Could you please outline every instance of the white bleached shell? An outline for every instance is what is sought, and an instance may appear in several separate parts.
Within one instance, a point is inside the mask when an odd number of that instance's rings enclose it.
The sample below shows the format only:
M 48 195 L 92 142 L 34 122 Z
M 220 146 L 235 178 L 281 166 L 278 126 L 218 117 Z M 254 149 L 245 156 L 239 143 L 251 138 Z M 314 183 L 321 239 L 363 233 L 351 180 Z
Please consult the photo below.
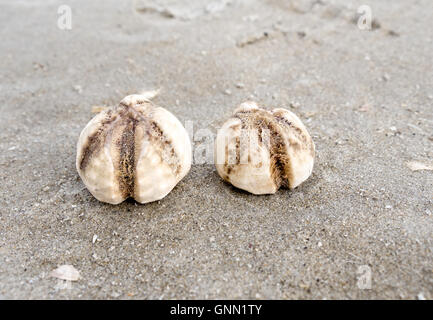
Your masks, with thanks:
M 61 265 L 50 273 L 50 276 L 53 277 L 63 280 L 72 281 L 76 281 L 80 279 L 80 274 L 79 272 L 74 266 L 70 265 Z
M 112 204 L 117 204 L 130 197 L 141 203 L 147 203 L 164 198 L 188 172 L 191 166 L 191 145 L 187 132 L 178 119 L 171 113 L 163 108 L 155 106 L 144 95 L 131 95 L 124 98 L 118 106 L 104 110 L 95 116 L 82 131 L 78 141 L 77 150 L 76 167 L 81 178 L 88 189 L 96 199 Z
M 314 163 L 315 146 L 307 130 L 299 118 L 293 113 L 283 108 L 279 108 L 269 111 L 259 108 L 255 102 L 245 102 L 238 107 L 231 118 L 227 120 L 218 132 L 215 147 L 215 162 L 218 173 L 223 179 L 236 187 L 250 192 L 254 194 L 273 194 L 281 187 L 286 187 L 292 189 L 298 186 L 311 175 Z

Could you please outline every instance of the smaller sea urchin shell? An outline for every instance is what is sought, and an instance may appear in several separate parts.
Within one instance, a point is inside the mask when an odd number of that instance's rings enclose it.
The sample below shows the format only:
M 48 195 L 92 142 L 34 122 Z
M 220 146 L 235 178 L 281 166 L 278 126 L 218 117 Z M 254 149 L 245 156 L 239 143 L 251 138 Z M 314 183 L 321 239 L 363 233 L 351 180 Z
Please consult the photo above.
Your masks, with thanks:
M 154 106 L 144 95 L 131 95 L 124 98 L 117 107 L 106 109 L 95 116 L 82 131 L 78 141 L 77 150 L 76 167 L 81 178 L 88 189 L 98 200 L 116 205 L 130 196 L 140 203 L 145 203 L 161 199 L 167 195 L 174 187 L 188 172 L 191 166 L 191 144 L 186 130 L 175 116 L 164 108 Z
M 259 108 L 255 102 L 245 102 L 238 107 L 231 118 L 227 120 L 219 131 L 216 140 L 215 160 L 218 173 L 226 181 L 241 189 L 248 191 L 254 194 L 273 194 L 281 187 L 286 187 L 292 189 L 299 185 L 311 175 L 314 163 L 315 149 L 314 143 L 302 122 L 295 114 L 283 108 L 279 108 L 269 111 Z

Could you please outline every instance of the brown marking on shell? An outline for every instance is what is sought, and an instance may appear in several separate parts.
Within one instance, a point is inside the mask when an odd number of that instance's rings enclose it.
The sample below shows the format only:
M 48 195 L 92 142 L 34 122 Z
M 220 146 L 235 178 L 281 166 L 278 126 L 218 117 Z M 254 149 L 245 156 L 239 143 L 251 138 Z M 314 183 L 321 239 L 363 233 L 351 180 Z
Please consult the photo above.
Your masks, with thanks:
M 180 172 L 182 168 L 181 165 L 180 160 L 172 144 L 172 143 L 164 133 L 157 123 L 153 120 L 151 120 L 149 126 L 150 124 L 150 131 L 149 129 L 151 140 L 160 146 L 157 150 L 162 160 L 164 160 L 169 166 L 172 170 L 176 177 Z
M 228 147 L 230 143 L 225 144 L 225 157 L 224 170 L 227 175 L 227 176 L 231 174 L 235 167 L 240 164 L 240 137 L 236 135 L 235 140 L 235 163 L 229 163 L 229 149 Z M 240 124 L 235 124 L 231 126 L 230 127 L 231 130 L 235 130 L 239 128 Z
M 258 138 L 259 144 L 262 144 L 263 142 L 263 131 L 261 126 L 259 126 L 258 129 Z
M 255 113 L 259 113 L 264 110 L 258 109 L 246 109 L 242 110 L 243 109 L 236 111 L 237 112 L 233 115 L 236 117 L 239 115 L 250 115 Z
M 229 127 L 231 130 L 236 130 L 242 125 L 238 123 L 234 124 Z
M 225 146 L 225 154 L 224 161 L 225 159 L 224 166 L 224 170 L 227 175 L 229 175 L 230 174 L 232 169 L 231 166 L 229 166 L 228 162 L 229 156 L 228 143 L 226 143 Z
M 281 132 L 281 128 L 274 120 L 270 119 L 266 119 L 263 124 L 270 132 L 270 154 L 271 158 L 270 165 L 271 175 L 278 189 L 280 186 L 289 187 L 288 183 L 290 176 L 291 169 L 290 164 L 287 153 L 287 148 L 286 143 Z
M 237 135 L 235 139 L 236 143 L 235 146 L 236 154 L 235 152 L 236 158 L 236 163 L 234 164 L 238 165 L 240 164 L 240 160 L 241 150 L 240 151 L 241 143 L 239 135 L 238 137 Z
M 293 129 L 294 129 L 297 136 L 298 137 L 305 143 L 307 142 L 307 137 L 306 137 L 301 129 L 293 124 L 293 123 L 284 117 L 282 116 L 276 116 L 275 119 L 284 125 L 284 124 Z
M 135 188 L 135 173 L 137 161 L 136 156 L 136 147 L 135 134 L 136 128 L 138 124 L 138 120 L 129 112 L 126 119 L 124 123 L 124 129 L 118 142 L 119 152 L 119 157 L 120 159 L 118 167 L 117 176 L 120 190 L 125 197 L 133 197 Z
M 86 141 L 82 148 L 83 149 L 80 161 L 79 162 L 79 166 L 80 170 L 84 171 L 88 165 L 94 154 L 100 152 L 104 145 L 107 136 L 109 132 L 110 125 L 117 117 L 112 115 L 112 110 L 108 110 L 105 119 L 101 122 L 99 127 L 96 132 L 89 136 Z

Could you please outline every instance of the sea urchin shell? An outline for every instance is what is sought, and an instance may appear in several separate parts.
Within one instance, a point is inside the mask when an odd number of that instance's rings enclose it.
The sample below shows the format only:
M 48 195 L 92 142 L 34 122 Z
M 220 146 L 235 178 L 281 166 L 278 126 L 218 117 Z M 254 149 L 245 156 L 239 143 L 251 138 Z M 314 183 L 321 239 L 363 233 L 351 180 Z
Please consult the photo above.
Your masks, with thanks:
M 292 189 L 298 186 L 310 176 L 313 168 L 315 152 L 315 146 L 307 130 L 299 118 L 293 113 L 283 108 L 279 108 L 269 111 L 259 108 L 255 102 L 245 102 L 238 107 L 231 118 L 227 120 L 219 131 L 216 139 L 215 152 L 215 159 L 217 171 L 222 178 L 236 187 L 250 192 L 254 194 L 273 194 L 281 187 L 286 187 Z
M 118 106 L 104 110 L 95 116 L 82 131 L 78 141 L 77 150 L 76 166 L 79 174 L 85 185 L 95 198 L 103 202 L 117 204 L 130 197 L 141 203 L 145 203 L 161 199 L 167 195 L 188 172 L 191 166 L 191 144 L 186 130 L 175 116 L 164 108 L 154 106 L 144 95 L 131 95 L 124 98 Z

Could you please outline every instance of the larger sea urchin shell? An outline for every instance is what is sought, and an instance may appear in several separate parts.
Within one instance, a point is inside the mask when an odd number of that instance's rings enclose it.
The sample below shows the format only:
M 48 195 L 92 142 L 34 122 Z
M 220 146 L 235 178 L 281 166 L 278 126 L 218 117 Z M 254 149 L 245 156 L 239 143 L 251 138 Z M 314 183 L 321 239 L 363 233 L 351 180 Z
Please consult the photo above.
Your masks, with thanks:
M 93 118 L 82 131 L 78 141 L 77 150 L 76 166 L 79 174 L 85 185 L 95 198 L 103 202 L 117 204 L 130 197 L 141 203 L 145 203 L 161 199 L 167 195 L 174 187 L 188 172 L 191 166 L 191 144 L 186 130 L 175 116 L 164 108 L 154 106 L 146 97 L 139 95 L 126 96 L 120 103 L 119 106 L 102 111 Z
M 215 160 L 218 173 L 223 179 L 236 187 L 250 192 L 254 194 L 273 194 L 281 187 L 286 187 L 292 189 L 298 186 L 310 176 L 313 168 L 315 152 L 315 146 L 307 130 L 299 118 L 293 113 L 283 108 L 279 108 L 269 111 L 259 108 L 255 102 L 245 102 L 238 107 L 231 118 L 227 120 L 219 131 L 216 140 Z

